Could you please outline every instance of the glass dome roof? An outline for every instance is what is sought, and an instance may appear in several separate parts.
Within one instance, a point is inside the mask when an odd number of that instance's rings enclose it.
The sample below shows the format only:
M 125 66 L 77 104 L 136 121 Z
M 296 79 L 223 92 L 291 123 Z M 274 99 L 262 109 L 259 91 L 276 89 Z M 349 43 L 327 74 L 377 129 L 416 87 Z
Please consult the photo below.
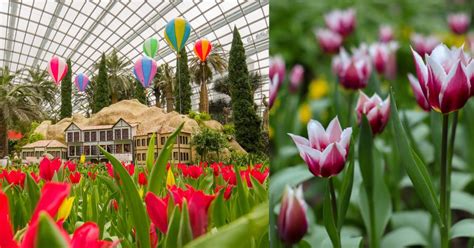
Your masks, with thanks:
M 65 58 L 71 58 L 73 75 L 82 72 L 92 75 L 94 63 L 98 62 L 103 52 L 108 53 L 114 48 L 131 61 L 135 61 L 142 53 L 142 43 L 150 37 L 156 37 L 159 42 L 158 54 L 155 58 L 159 64 L 168 63 L 174 68 L 176 56 L 173 50 L 166 44 L 163 33 L 165 25 L 173 18 L 180 16 L 188 20 L 192 27 L 191 33 L 185 48 L 189 56 L 193 56 L 193 45 L 195 40 L 204 37 L 221 45 L 226 53 L 230 50 L 233 26 L 237 27 L 242 37 L 246 52 L 249 71 L 258 71 L 265 81 L 255 94 L 255 102 L 260 106 L 264 94 L 268 95 L 268 59 L 269 37 L 268 29 L 269 23 L 269 1 L 101 1 L 10 1 L 0 0 L 0 67 L 7 66 L 13 71 L 38 66 L 45 69 L 50 58 L 55 55 Z M 193 85 L 193 109 L 197 109 L 199 94 L 198 86 Z M 211 90 L 210 100 L 223 97 Z M 20 72 L 25 77 L 27 72 Z

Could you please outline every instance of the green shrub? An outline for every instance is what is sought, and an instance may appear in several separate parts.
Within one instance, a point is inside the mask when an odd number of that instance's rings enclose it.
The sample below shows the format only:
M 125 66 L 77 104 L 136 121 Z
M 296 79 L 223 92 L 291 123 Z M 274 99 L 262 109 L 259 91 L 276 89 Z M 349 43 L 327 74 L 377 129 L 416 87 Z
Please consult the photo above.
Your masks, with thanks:
M 223 130 L 224 134 L 232 136 L 235 134 L 235 128 L 234 124 L 227 124 L 223 125 Z
M 227 147 L 228 144 L 226 139 L 223 134 L 217 131 L 207 128 L 202 128 L 200 132 L 193 136 L 191 143 L 195 148 L 197 152 L 201 157 L 201 161 L 204 161 L 208 159 L 209 152 L 215 152 L 217 156 L 217 159 L 219 159 L 219 154 L 223 149 Z

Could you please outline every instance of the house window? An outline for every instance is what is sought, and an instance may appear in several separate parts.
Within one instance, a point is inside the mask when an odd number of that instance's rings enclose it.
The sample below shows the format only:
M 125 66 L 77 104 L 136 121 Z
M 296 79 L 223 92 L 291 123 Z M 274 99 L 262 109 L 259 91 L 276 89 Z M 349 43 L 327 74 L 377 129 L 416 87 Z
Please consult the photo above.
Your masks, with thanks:
M 91 155 L 97 155 L 98 153 L 98 151 L 97 146 L 91 146 Z
M 145 161 L 146 161 L 146 154 L 144 153 L 142 153 L 142 160 Z
M 115 140 L 121 140 L 121 130 L 120 129 L 116 129 L 115 132 Z
M 108 130 L 107 133 L 107 141 L 112 141 L 113 139 L 113 134 L 112 130 Z
M 135 142 L 136 147 L 139 147 L 140 145 L 140 143 L 138 139 L 136 139 Z
M 84 140 L 85 142 L 89 142 L 90 140 L 90 132 L 84 132 Z
M 79 132 L 74 132 L 74 142 L 79 142 L 80 141 L 79 136 Z
M 106 151 L 110 153 L 113 153 L 113 145 L 107 145 L 106 147 Z
M 82 152 L 81 151 L 81 146 L 76 146 L 75 148 L 75 152 L 76 156 L 80 156 Z
M 129 129 L 122 129 L 122 138 L 125 139 L 129 139 Z
M 124 153 L 130 153 L 131 152 L 130 148 L 130 144 L 125 144 L 123 145 Z
M 142 146 L 146 146 L 145 139 L 141 139 Z
M 137 156 L 137 160 L 140 161 L 141 161 L 141 154 L 138 153 Z
M 84 146 L 84 153 L 86 156 L 90 155 L 90 146 Z
M 148 138 L 147 141 L 147 143 L 145 144 L 149 145 L 150 143 L 151 138 Z
M 72 142 L 73 140 L 73 133 L 72 132 L 68 132 L 67 135 L 67 142 Z
M 100 141 L 106 141 L 106 131 L 100 131 Z
M 69 146 L 69 156 L 74 156 L 75 154 L 75 147 L 73 146 Z
M 96 142 L 97 140 L 97 132 L 93 131 L 92 133 L 91 131 L 91 140 L 92 142 Z
M 178 160 L 178 152 L 174 152 L 173 155 L 173 159 Z
M 115 153 L 117 154 L 121 154 L 122 152 L 122 144 L 116 144 L 115 147 Z
M 165 137 L 161 137 L 161 144 L 164 145 L 165 143 Z

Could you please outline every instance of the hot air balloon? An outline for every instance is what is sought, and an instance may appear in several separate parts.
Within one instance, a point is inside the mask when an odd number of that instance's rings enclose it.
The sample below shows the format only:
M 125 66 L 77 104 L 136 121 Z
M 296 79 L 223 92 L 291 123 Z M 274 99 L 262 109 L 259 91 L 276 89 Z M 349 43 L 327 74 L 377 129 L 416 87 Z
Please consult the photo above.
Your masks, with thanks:
M 79 73 L 75 78 L 74 82 L 78 90 L 82 92 L 86 89 L 89 82 L 89 78 L 85 74 L 81 73 Z
M 146 40 L 145 41 L 143 44 L 143 51 L 147 56 L 151 58 L 155 57 L 159 47 L 157 39 L 153 38 L 150 38 Z
M 165 37 L 167 42 L 175 51 L 179 53 L 184 46 L 189 36 L 191 28 L 190 24 L 183 18 L 180 17 L 172 19 L 166 26 L 165 31 Z
M 194 48 L 194 52 L 196 55 L 201 61 L 201 62 L 205 62 L 212 49 L 212 46 L 208 39 L 202 38 L 195 43 Z
M 156 62 L 152 59 L 146 56 L 141 56 L 135 63 L 133 72 L 136 78 L 142 85 L 145 88 L 149 87 L 157 71 L 157 66 Z
M 51 76 L 56 84 L 59 85 L 61 80 L 63 79 L 66 74 L 68 70 L 68 67 L 66 63 L 63 59 L 56 56 L 53 56 L 51 60 L 49 62 L 48 71 Z

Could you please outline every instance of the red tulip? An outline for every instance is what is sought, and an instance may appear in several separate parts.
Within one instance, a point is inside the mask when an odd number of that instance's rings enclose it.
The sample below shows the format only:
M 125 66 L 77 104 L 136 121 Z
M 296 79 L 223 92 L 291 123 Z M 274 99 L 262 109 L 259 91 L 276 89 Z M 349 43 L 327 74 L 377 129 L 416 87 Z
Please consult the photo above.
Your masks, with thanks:
M 61 166 L 61 160 L 58 158 L 53 159 L 52 161 L 50 160 L 46 157 L 44 157 L 40 162 L 39 169 L 41 178 L 47 181 L 51 181 L 56 171 L 57 172 Z
M 71 173 L 69 176 L 71 183 L 76 184 L 80 182 L 81 177 L 81 173 L 77 172 L 73 172 L 75 173 Z
M 157 197 L 153 192 L 148 192 L 145 197 L 145 200 L 147 212 L 152 222 L 161 232 L 165 234 L 167 233 L 168 225 L 168 216 L 167 212 L 168 204 L 168 197 L 162 198 Z
M 94 173 L 90 171 L 87 172 L 87 173 L 90 179 L 94 181 L 95 180 L 98 173 L 96 173 L 98 172 Z
M 285 63 L 284 61 L 281 57 L 277 56 L 270 59 L 269 77 L 270 81 L 270 88 L 269 107 L 271 108 L 276 98 L 279 89 L 284 80 L 285 76 Z
M 3 178 L 10 184 L 18 185 L 19 186 L 23 187 L 26 176 L 27 175 L 20 170 L 20 169 L 8 171 L 5 168 L 2 173 L 3 174 Z
M 454 13 L 456 14 L 452 14 L 448 15 L 448 23 L 450 28 L 453 33 L 458 34 L 462 34 L 466 33 L 469 27 L 470 22 L 470 18 L 467 14 L 463 13 Z
M 158 246 L 159 236 L 158 238 L 158 233 L 156 232 L 156 228 L 154 224 L 152 222 L 150 225 L 150 240 L 151 246 L 152 248 L 156 248 Z
M 9 206 L 9 202 L 7 197 L 5 193 L 3 193 L 0 189 L 0 232 L 1 236 L 0 241 L 0 247 L 3 248 L 15 248 L 19 247 L 14 238 L 13 228 L 11 222 Z
M 69 195 L 70 189 L 70 185 L 65 183 L 61 183 L 47 182 L 43 187 L 41 191 L 41 196 L 37 204 L 30 221 L 22 242 L 22 247 L 28 248 L 31 247 L 31 248 L 35 247 L 34 242 L 35 244 L 36 237 L 38 230 L 38 224 L 39 214 L 42 212 L 46 212 L 50 216 L 55 216 L 57 213 L 60 206 L 65 199 Z
M 190 165 L 192 166 L 188 166 L 188 173 L 189 177 L 193 178 L 194 179 L 198 179 L 203 173 L 204 172 L 202 167 L 198 166 Z
M 408 73 L 408 78 L 412 89 L 414 93 L 416 100 L 419 106 L 425 111 L 429 112 L 431 109 L 431 107 L 427 99 L 423 93 L 422 89 L 419 82 L 417 78 L 410 73 L 409 75 Z
M 325 15 L 325 20 L 327 27 L 333 31 L 338 33 L 344 37 L 348 36 L 350 34 L 354 31 L 356 22 L 355 15 L 355 11 L 354 9 L 350 9 L 342 10 L 336 9 L 338 10 L 334 10 L 329 13 Z
M 140 172 L 138 175 L 138 183 L 143 186 L 147 185 L 147 178 L 145 173 L 144 172 Z
M 385 75 L 389 79 L 394 79 L 396 76 L 396 52 L 398 48 L 398 43 L 393 41 L 386 43 L 375 43 L 370 46 L 369 51 L 374 65 L 378 73 Z
M 40 179 L 39 175 L 33 172 L 30 172 L 30 174 L 33 179 L 36 183 L 38 183 Z
M 135 169 L 135 165 L 132 163 L 131 163 L 127 165 L 124 165 L 125 168 L 128 172 L 131 177 L 134 173 Z
M 426 56 L 426 66 L 420 54 L 412 50 L 414 58 L 417 75 L 421 90 L 428 101 L 433 110 L 446 114 L 458 110 L 463 107 L 469 98 L 471 93 L 471 82 L 474 82 L 474 64 L 471 59 L 463 52 L 463 48 L 455 48 L 449 49 L 443 43 L 435 48 L 431 54 Z
M 342 48 L 338 56 L 334 57 L 332 65 L 333 70 L 338 77 L 339 81 L 344 88 L 349 89 L 361 89 L 366 87 L 368 83 L 369 78 L 372 71 L 371 63 L 368 51 L 366 46 L 361 46 L 360 48 L 353 51 L 352 57 Z
M 107 171 L 110 177 L 114 178 L 114 170 L 112 165 L 108 162 L 104 165 L 106 165 Z
M 287 188 L 283 196 L 277 223 L 278 231 L 280 239 L 285 243 L 289 245 L 295 244 L 299 242 L 308 231 L 308 222 L 306 214 L 306 205 L 303 198 L 302 187 L 300 186 L 295 190 L 294 190 L 287 186 Z
M 320 47 L 323 51 L 327 53 L 332 54 L 339 52 L 340 49 L 342 45 L 343 39 L 343 38 L 339 33 L 331 31 L 330 29 L 317 29 L 315 33 L 317 41 L 318 41 Z
M 118 203 L 116 199 L 112 199 L 110 205 L 111 203 L 111 205 L 115 211 L 118 211 L 119 207 Z
M 394 38 L 394 36 L 392 27 L 387 25 L 384 25 L 379 27 L 379 41 L 385 43 L 387 43 L 393 40 Z
M 72 172 L 76 171 L 76 167 L 77 167 L 75 163 L 71 161 L 70 162 L 69 160 L 65 162 L 65 166 L 69 169 L 70 172 Z
M 312 174 L 319 177 L 331 177 L 336 175 L 341 172 L 344 167 L 349 151 L 350 140 L 352 132 L 352 128 L 347 128 L 342 130 L 338 119 L 336 116 L 330 123 L 326 130 L 317 120 L 310 120 L 307 126 L 308 132 L 308 139 L 294 134 L 289 134 L 298 148 L 300 155 L 307 165 Z
M 382 132 L 388 122 L 389 117 L 390 113 L 390 101 L 388 96 L 384 102 L 376 93 L 370 98 L 362 92 L 361 92 L 357 103 L 356 110 L 359 124 L 361 120 L 363 114 L 366 116 L 370 125 L 373 134 L 378 134 Z
M 414 33 L 411 37 L 411 41 L 413 48 L 416 52 L 422 56 L 426 54 L 430 55 L 432 51 L 440 42 L 436 37 L 432 36 L 423 36 L 419 34 Z
M 229 199 L 232 193 L 232 191 L 234 187 L 234 185 L 229 184 L 225 187 L 221 185 L 216 186 L 215 190 L 213 191 L 216 193 L 217 193 L 221 190 L 225 188 L 224 195 L 224 199 L 227 200 Z
M 214 195 L 207 195 L 200 191 L 195 191 L 192 195 L 189 200 L 189 212 L 191 225 L 194 239 L 198 237 L 205 233 L 208 225 L 208 210 L 211 203 L 215 197 Z
M 90 248 L 98 248 L 115 247 L 117 244 L 117 242 L 114 242 L 99 240 L 99 236 L 100 232 L 98 227 L 96 223 L 92 222 L 87 222 L 78 228 L 77 228 L 73 235 L 70 245 L 71 248 L 81 248 L 85 247 Z

